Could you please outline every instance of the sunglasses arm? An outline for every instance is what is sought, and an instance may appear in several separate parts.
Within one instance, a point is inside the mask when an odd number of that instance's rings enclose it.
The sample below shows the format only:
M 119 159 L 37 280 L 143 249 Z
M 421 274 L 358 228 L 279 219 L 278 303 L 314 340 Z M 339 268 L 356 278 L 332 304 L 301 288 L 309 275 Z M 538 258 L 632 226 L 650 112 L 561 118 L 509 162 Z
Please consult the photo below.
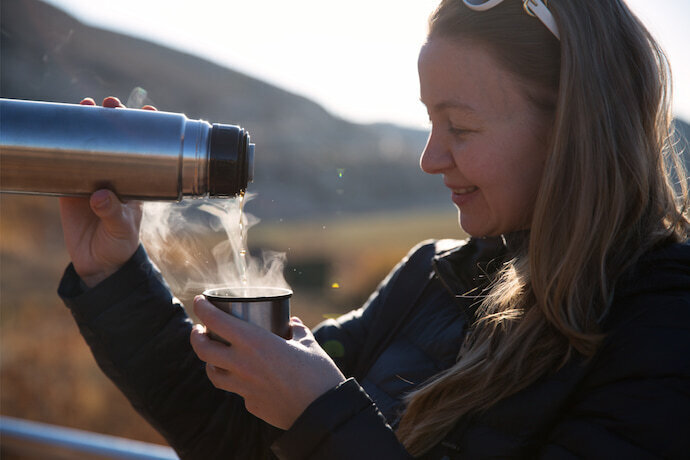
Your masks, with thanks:
M 540 0 L 525 0 L 523 4 L 525 11 L 529 14 L 538 18 L 552 33 L 556 38 L 560 40 L 560 36 L 558 27 L 553 16 L 546 5 Z

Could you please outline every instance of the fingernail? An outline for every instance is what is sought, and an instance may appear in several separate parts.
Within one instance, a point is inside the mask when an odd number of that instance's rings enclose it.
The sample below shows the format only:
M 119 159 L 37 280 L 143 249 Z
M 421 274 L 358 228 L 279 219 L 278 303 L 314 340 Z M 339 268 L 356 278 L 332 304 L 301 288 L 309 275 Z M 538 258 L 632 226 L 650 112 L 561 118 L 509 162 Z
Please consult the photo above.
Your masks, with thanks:
M 124 107 L 123 106 L 121 102 L 118 98 L 111 96 L 104 98 L 102 106 L 112 108 Z
M 97 192 L 93 194 L 94 202 L 94 206 L 98 209 L 107 209 L 110 205 L 111 200 L 109 194 L 105 193 Z

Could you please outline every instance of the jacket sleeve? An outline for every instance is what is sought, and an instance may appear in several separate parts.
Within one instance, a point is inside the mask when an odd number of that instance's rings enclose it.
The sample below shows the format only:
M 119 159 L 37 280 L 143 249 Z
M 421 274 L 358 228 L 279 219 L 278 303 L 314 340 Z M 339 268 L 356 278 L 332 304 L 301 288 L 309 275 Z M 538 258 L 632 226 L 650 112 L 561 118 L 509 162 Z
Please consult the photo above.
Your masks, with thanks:
M 567 412 L 553 428 L 542 453 L 543 459 L 584 458 L 627 458 L 632 459 L 665 458 L 677 459 L 686 458 L 690 449 L 690 320 L 690 300 L 686 294 L 663 299 L 648 299 L 647 304 L 654 307 L 637 310 L 633 304 L 627 320 L 612 331 Z
M 72 313 L 99 366 L 127 397 L 135 409 L 162 434 L 182 459 L 245 458 L 272 458 L 268 447 L 277 431 L 247 412 L 240 396 L 214 388 L 206 376 L 204 365 L 193 352 L 189 340 L 192 324 L 183 308 L 173 297 L 157 271 L 150 262 L 143 248 L 139 247 L 134 256 L 116 273 L 92 289 L 84 290 L 80 279 L 71 265 L 67 269 L 58 289 L 59 294 Z
M 364 460 L 405 460 L 412 459 L 398 440 L 383 416 L 366 393 L 352 377 L 315 400 L 296 421 L 293 426 L 273 443 L 272 450 L 280 460 L 349 460 L 353 459 Z

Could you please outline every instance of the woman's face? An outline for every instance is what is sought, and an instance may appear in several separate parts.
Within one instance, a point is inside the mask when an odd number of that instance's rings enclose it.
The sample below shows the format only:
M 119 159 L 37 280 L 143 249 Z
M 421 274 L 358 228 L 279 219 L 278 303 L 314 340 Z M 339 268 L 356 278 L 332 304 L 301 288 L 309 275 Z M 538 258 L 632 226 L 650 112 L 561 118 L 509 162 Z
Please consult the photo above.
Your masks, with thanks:
M 430 174 L 442 174 L 444 183 L 451 191 L 451 199 L 458 209 L 461 227 L 472 236 L 494 236 L 529 227 L 546 156 L 546 141 L 550 123 L 549 117 L 538 110 L 530 103 L 515 76 L 504 69 L 480 46 L 467 42 L 459 42 L 436 38 L 431 40 L 422 48 L 418 63 L 420 80 L 421 100 L 427 108 L 432 127 L 428 141 L 421 158 L 421 169 Z

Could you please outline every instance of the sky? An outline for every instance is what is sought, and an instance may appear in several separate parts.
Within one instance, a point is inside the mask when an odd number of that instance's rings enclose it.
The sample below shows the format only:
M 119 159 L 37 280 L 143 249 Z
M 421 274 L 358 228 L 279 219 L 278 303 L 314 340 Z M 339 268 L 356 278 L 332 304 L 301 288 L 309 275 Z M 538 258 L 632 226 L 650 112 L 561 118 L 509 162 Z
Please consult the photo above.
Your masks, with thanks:
M 425 109 L 420 102 L 416 64 L 418 51 L 425 38 L 427 18 L 439 0 L 350 0 L 343 2 L 308 0 L 194 0 L 47 0 L 87 23 L 140 37 L 203 57 L 312 99 L 337 116 L 356 122 L 390 122 L 412 127 L 426 127 L 428 123 Z M 690 51 L 688 29 L 690 22 L 690 0 L 626 0 L 633 12 L 638 15 L 665 49 L 672 66 L 674 81 L 674 114 L 690 122 Z

